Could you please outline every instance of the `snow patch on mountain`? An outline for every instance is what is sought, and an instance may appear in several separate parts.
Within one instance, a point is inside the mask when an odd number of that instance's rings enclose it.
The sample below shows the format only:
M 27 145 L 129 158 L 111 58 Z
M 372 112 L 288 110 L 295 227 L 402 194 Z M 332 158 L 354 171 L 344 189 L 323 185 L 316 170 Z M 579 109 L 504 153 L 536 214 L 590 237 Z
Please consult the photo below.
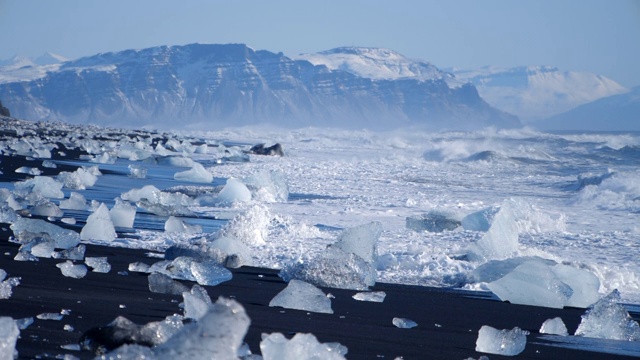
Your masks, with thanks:
M 69 59 L 59 55 L 48 52 L 36 58 L 33 58 L 17 55 L 10 59 L 4 60 L 0 60 L 0 84 L 21 81 L 30 81 L 42 78 L 46 76 L 48 72 L 58 70 L 63 63 Z
M 531 122 L 559 114 L 581 105 L 606 97 L 627 92 L 625 87 L 606 77 L 586 72 L 562 71 L 554 67 L 544 66 L 535 66 L 508 68 L 489 66 L 478 69 L 464 70 L 451 70 L 459 80 L 471 82 L 476 86 L 481 97 L 490 104 L 504 111 L 517 115 L 524 121 Z

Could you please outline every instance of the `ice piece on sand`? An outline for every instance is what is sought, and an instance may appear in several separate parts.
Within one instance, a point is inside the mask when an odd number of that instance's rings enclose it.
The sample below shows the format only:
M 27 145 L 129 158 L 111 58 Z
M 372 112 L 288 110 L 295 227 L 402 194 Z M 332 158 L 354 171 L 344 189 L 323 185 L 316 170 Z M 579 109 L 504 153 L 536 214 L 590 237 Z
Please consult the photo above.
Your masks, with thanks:
M 130 204 L 126 202 L 119 198 L 116 198 L 114 206 L 110 209 L 109 214 L 113 224 L 115 227 L 132 228 L 134 223 L 136 212 L 136 206 Z
M 480 231 L 484 232 L 488 231 L 495 216 L 500 209 L 500 207 L 496 206 L 491 207 L 487 208 L 477 211 L 466 216 L 462 219 L 461 224 L 464 230 L 473 231 Z
M 5 280 L 7 274 L 4 270 L 0 269 L 0 299 L 9 299 L 12 294 L 13 287 L 20 285 L 20 278 L 16 277 L 13 277 Z
M 237 268 L 243 266 L 251 266 L 253 262 L 252 260 L 251 251 L 245 244 L 236 238 L 226 236 L 228 237 L 221 237 L 214 240 L 208 247 L 212 249 L 218 249 L 226 254 L 227 258 L 225 262 L 225 266 L 233 268 Z
M 55 246 L 55 242 L 51 240 L 49 241 L 44 241 L 39 243 L 35 245 L 31 248 L 31 254 L 37 257 L 46 258 L 51 258 L 54 254 Z
M 575 333 L 576 336 L 580 336 L 615 340 L 636 341 L 640 341 L 640 325 L 631 318 L 629 314 L 623 306 L 619 304 L 621 300 L 620 294 L 617 290 L 613 290 L 610 294 L 604 297 L 590 307 L 582 316 L 582 320 Z
M 512 257 L 518 254 L 519 248 L 519 232 L 514 212 L 515 211 L 513 201 L 505 200 L 500 209 L 496 214 L 490 227 L 483 237 L 470 247 L 468 254 L 471 261 L 483 261 L 495 259 L 504 259 Z
M 223 205 L 230 205 L 237 202 L 249 202 L 252 198 L 251 192 L 244 183 L 237 179 L 233 178 L 229 178 L 226 183 L 226 184 L 220 192 L 217 197 L 217 202 Z
M 573 293 L 572 289 L 558 278 L 548 265 L 539 261 L 527 261 L 517 267 L 512 271 L 503 277 L 488 284 L 487 287 L 502 300 L 517 304 L 540 306 L 555 308 L 563 308 L 566 303 Z
M 594 274 L 584 269 L 579 269 L 568 265 L 559 264 L 551 268 L 561 281 L 570 286 L 573 291 L 572 295 L 564 305 L 567 306 L 585 308 L 597 302 L 601 297 L 599 292 L 600 284 L 599 278 Z
M 177 281 L 172 279 L 170 276 L 157 272 L 152 272 L 148 277 L 149 289 L 151 292 L 175 295 L 180 295 L 184 292 L 188 291 L 188 287 Z
M 542 325 L 539 331 L 540 333 L 564 336 L 568 336 L 568 331 L 565 324 L 560 317 L 550 319 L 546 320 Z
M 399 328 L 412 328 L 418 326 L 418 324 L 414 321 L 409 319 L 403 318 L 394 317 L 392 320 L 393 325 Z
M 189 359 L 193 360 L 206 359 L 235 360 L 239 349 L 250 324 L 250 320 L 242 306 L 237 302 L 231 299 L 219 298 L 209 309 L 207 313 L 198 322 L 186 325 L 166 342 L 154 348 L 154 352 L 159 359 Z
M 31 214 L 34 215 L 49 217 L 63 217 L 63 211 L 56 205 L 52 202 L 47 200 L 45 201 L 41 201 L 36 204 L 31 210 Z
M 85 255 L 86 250 L 86 246 L 82 244 L 78 245 L 78 246 L 58 252 L 54 253 L 53 257 L 57 259 L 79 260 L 83 260 Z
M 458 228 L 461 224 L 460 220 L 454 214 L 442 211 L 435 210 L 421 215 L 406 217 L 406 228 L 418 231 L 438 232 L 450 231 Z
M 325 313 L 332 314 L 331 301 L 320 289 L 306 282 L 297 280 L 291 280 L 286 288 L 279 293 L 270 301 L 269 306 L 272 307 L 281 307 L 320 313 Z
M 331 245 L 339 248 L 348 253 L 353 253 L 369 263 L 375 263 L 377 256 L 377 242 L 382 232 L 382 224 L 379 222 L 373 222 L 371 223 L 345 229 L 340 236 L 337 242 Z
M 238 215 L 231 219 L 218 233 L 218 237 L 229 236 L 233 237 L 248 245 L 265 245 L 270 224 L 272 218 L 268 208 L 263 205 L 255 205 L 249 209 L 244 213 Z
M 184 308 L 184 317 L 193 319 L 198 320 L 202 318 L 207 312 L 212 304 L 212 302 L 206 290 L 202 287 L 198 285 L 194 285 L 190 291 L 187 289 L 186 291 L 182 292 Z
M 87 266 L 80 264 L 74 265 L 72 261 L 68 260 L 66 262 L 57 264 L 56 266 L 61 269 L 62 274 L 67 277 L 78 278 L 83 278 L 87 273 Z
M 64 198 L 64 194 L 62 191 L 63 184 L 50 177 L 44 176 L 37 176 L 32 179 L 27 180 L 19 182 L 14 185 L 16 189 L 26 189 L 34 192 L 37 191 L 43 196 L 49 198 L 53 198 L 60 199 Z
M 91 267 L 93 272 L 103 273 L 107 273 L 111 270 L 111 266 L 108 262 L 108 261 L 107 257 L 87 257 L 85 260 L 86 265 L 90 267 Z
M 517 327 L 516 327 L 511 330 L 498 330 L 492 327 L 484 325 L 479 331 L 475 350 L 479 352 L 509 356 L 514 356 L 520 354 L 526 348 L 526 336 L 530 333 Z
M 383 291 L 374 291 L 372 292 L 360 292 L 353 295 L 352 298 L 359 301 L 378 302 L 383 302 L 387 294 Z
M 103 202 L 94 213 L 87 218 L 87 222 L 80 232 L 80 236 L 82 240 L 94 240 L 111 241 L 115 239 L 117 235 L 107 207 Z
M 165 232 L 172 233 L 187 233 L 185 234 L 202 233 L 202 227 L 198 225 L 190 225 L 186 223 L 180 219 L 174 216 L 170 216 L 165 223 L 164 228 Z
M 15 350 L 16 343 L 19 336 L 20 332 L 15 320 L 10 317 L 0 317 L 0 359 L 13 359 Z
M 54 240 L 58 249 L 68 249 L 80 244 L 80 238 L 77 232 L 63 228 L 40 219 L 20 218 L 9 227 L 13 230 L 15 236 L 22 241 L 31 234 L 46 233 Z
M 344 346 L 338 343 L 320 343 L 313 334 L 296 333 L 290 340 L 280 333 L 273 333 L 268 335 L 264 334 L 260 346 L 261 355 L 264 360 L 308 360 L 315 359 L 338 360 L 345 359 L 348 349 Z
M 61 201 L 59 206 L 61 209 L 78 210 L 86 210 L 87 206 L 85 197 L 81 194 L 76 192 L 71 192 L 69 199 L 63 200 Z
M 186 181 L 198 183 L 211 183 L 213 180 L 213 174 L 206 170 L 200 163 L 194 162 L 192 168 L 189 170 L 184 171 L 175 173 L 174 179 L 182 181 Z

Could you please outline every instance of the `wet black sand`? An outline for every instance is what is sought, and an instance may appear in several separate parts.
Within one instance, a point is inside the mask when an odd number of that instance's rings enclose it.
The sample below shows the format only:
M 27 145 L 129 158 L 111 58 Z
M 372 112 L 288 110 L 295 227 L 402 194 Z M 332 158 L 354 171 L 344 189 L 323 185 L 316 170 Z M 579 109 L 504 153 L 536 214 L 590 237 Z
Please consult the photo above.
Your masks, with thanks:
M 322 342 L 339 342 L 349 348 L 348 359 L 393 359 L 401 355 L 404 359 L 464 359 L 483 355 L 474 351 L 479 327 L 483 325 L 510 329 L 517 326 L 531 332 L 525 352 L 514 358 L 525 359 L 613 359 L 630 357 L 541 345 L 538 330 L 545 319 L 561 316 L 570 331 L 574 333 L 584 309 L 554 309 L 508 304 L 488 298 L 480 293 L 422 287 L 387 284 L 377 284 L 373 290 L 386 291 L 387 297 L 383 303 L 361 302 L 350 298 L 356 291 L 333 289 L 322 289 L 334 295 L 332 315 L 269 307 L 268 302 L 287 285 L 280 280 L 274 270 L 244 267 L 233 271 L 233 280 L 206 289 L 213 300 L 220 296 L 234 298 L 244 306 L 252 322 L 245 339 L 254 353 L 258 353 L 262 333 L 280 332 L 289 336 L 297 332 L 311 332 Z M 30 317 L 43 313 L 59 313 L 63 308 L 71 311 L 61 321 L 36 319 L 33 324 L 21 332 L 17 347 L 21 359 L 52 358 L 62 354 L 71 354 L 80 358 L 91 358 L 95 355 L 88 351 L 64 350 L 61 345 L 77 344 L 83 333 L 93 327 L 105 325 L 120 314 L 138 324 L 161 320 L 169 315 L 183 312 L 179 305 L 182 297 L 152 293 L 148 289 L 147 275 L 133 272 L 123 275 L 130 262 L 141 261 L 151 264 L 159 259 L 147 257 L 146 251 L 88 245 L 86 256 L 107 256 L 113 269 L 107 274 L 89 272 L 82 280 L 64 277 L 55 265 L 63 260 L 41 259 L 37 262 L 19 262 L 13 260 L 19 245 L 7 241 L 8 232 L 3 232 L 0 242 L 0 266 L 10 277 L 21 276 L 21 284 L 15 288 L 10 299 L 0 300 L 0 316 L 10 316 L 16 319 Z M 410 329 L 396 328 L 392 323 L 393 317 L 406 317 L 418 323 L 417 327 Z M 73 331 L 64 331 L 64 325 L 72 325 Z M 503 357 L 496 355 L 488 355 L 492 359 Z

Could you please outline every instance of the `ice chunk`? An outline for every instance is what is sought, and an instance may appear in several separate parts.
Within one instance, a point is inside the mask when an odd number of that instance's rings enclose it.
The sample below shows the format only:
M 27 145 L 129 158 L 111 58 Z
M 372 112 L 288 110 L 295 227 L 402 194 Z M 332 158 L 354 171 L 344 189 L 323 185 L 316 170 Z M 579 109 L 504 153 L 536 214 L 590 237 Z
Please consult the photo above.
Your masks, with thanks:
M 520 354 L 526 348 L 526 336 L 529 335 L 529 332 L 516 327 L 511 330 L 498 330 L 492 327 L 484 325 L 479 331 L 475 350 L 479 352 L 508 356 L 514 356 Z
M 184 317 L 189 319 L 200 320 L 207 312 L 212 304 L 212 302 L 206 290 L 198 285 L 194 285 L 190 291 L 188 290 L 182 292 L 184 309 Z
M 32 317 L 27 317 L 29 318 L 25 318 L 17 319 L 15 320 L 17 325 L 20 330 L 23 330 L 27 328 L 34 323 L 34 318 Z
M 59 313 L 40 313 L 42 314 L 38 314 L 36 317 L 41 320 L 46 320 L 59 321 L 63 319 L 64 315 L 65 314 Z
M 133 270 L 131 263 L 129 269 L 133 271 L 153 272 L 154 271 L 160 272 L 173 278 L 182 280 L 195 281 L 202 285 L 214 286 L 218 284 L 232 279 L 232 273 L 212 259 L 205 258 L 197 259 L 185 256 L 180 256 L 171 261 L 164 260 L 155 264 L 150 267 Z
M 297 280 L 291 280 L 286 288 L 279 293 L 270 301 L 269 306 L 272 307 L 281 307 L 306 311 L 332 314 L 331 301 L 320 289 L 306 282 Z
M 339 248 L 348 253 L 353 253 L 369 263 L 374 263 L 377 258 L 377 242 L 382 232 L 382 224 L 379 222 L 371 222 L 373 223 L 366 224 L 351 228 L 345 229 L 342 233 L 337 242 L 331 245 Z
M 107 257 L 87 257 L 85 260 L 86 265 L 90 267 L 91 267 L 93 272 L 103 273 L 107 273 L 111 270 L 111 266 L 108 262 L 108 261 Z
M 38 257 L 45 258 L 51 258 L 54 254 L 55 246 L 55 242 L 50 240 L 51 241 L 46 241 L 40 242 L 32 247 L 31 248 L 31 254 Z M 23 250 L 21 247 L 21 251 Z
M 174 179 L 181 181 L 186 181 L 198 183 L 211 183 L 213 180 L 213 174 L 206 170 L 200 163 L 194 162 L 192 168 L 189 170 L 175 173 Z
M 164 228 L 165 232 L 174 233 L 184 233 L 188 234 L 197 233 L 201 233 L 203 228 L 199 225 L 190 225 L 186 223 L 180 219 L 174 216 L 170 216 L 165 223 Z
M 247 202 L 251 200 L 252 196 L 250 191 L 244 183 L 237 179 L 233 178 L 229 178 L 226 183 L 226 184 L 220 192 L 217 197 L 217 202 L 223 205 L 230 205 L 237 202 Z
M 126 202 L 119 198 L 116 198 L 114 206 L 110 209 L 109 214 L 113 224 L 116 227 L 128 228 L 132 228 L 134 223 L 136 212 L 136 206 L 130 204 Z
M 515 304 L 520 304 L 558 308 L 563 308 L 566 303 L 573 293 L 572 289 L 558 278 L 548 265 L 538 261 L 527 261 L 517 267 L 512 271 L 503 277 L 488 284 L 487 287 L 503 301 L 508 301 Z
M 207 313 L 198 322 L 186 325 L 166 342 L 156 347 L 153 351 L 159 359 L 183 359 L 187 358 L 192 360 L 209 359 L 229 360 L 237 358 L 237 354 L 249 326 L 250 320 L 242 306 L 234 300 L 219 298 L 209 309 Z
M 5 280 L 7 274 L 4 270 L 0 269 L 0 299 L 8 299 L 12 296 L 13 287 L 20 285 L 20 278 L 16 277 L 12 277 Z
M 0 317 L 0 359 L 13 359 L 15 350 L 16 343 L 20 333 L 20 331 L 14 319 L 10 317 Z
M 252 261 L 251 250 L 241 241 L 233 237 L 221 237 L 214 240 L 208 247 L 218 249 L 225 253 L 227 257 L 225 264 L 228 267 L 237 268 L 243 266 L 252 266 Z
M 247 245 L 264 245 L 266 242 L 268 231 L 272 217 L 267 208 L 262 205 L 255 205 L 242 214 L 237 215 L 233 218 L 219 231 L 218 236 L 221 237 L 228 236 L 233 237 L 241 241 Z
M 56 205 L 50 201 L 45 200 L 37 203 L 31 210 L 31 214 L 33 215 L 49 217 L 63 217 L 63 211 Z
M 86 250 L 86 246 L 82 244 L 78 245 L 78 246 L 58 252 L 54 253 L 53 257 L 57 259 L 79 260 L 83 260 Z
M 95 240 L 110 241 L 114 240 L 117 236 L 116 232 L 107 207 L 103 202 L 95 212 L 88 217 L 86 224 L 82 229 L 80 233 L 81 240 Z
M 480 231 L 484 232 L 488 231 L 495 216 L 500 209 L 501 208 L 497 206 L 493 206 L 488 208 L 483 209 L 470 214 L 464 217 L 461 222 L 463 229 L 471 231 Z
M 517 255 L 519 248 L 519 232 L 513 208 L 514 206 L 511 201 L 504 201 L 500 209 L 496 214 L 490 227 L 483 237 L 470 247 L 468 255 L 472 261 L 480 261 L 496 259 L 505 259 Z
M 23 166 L 15 170 L 16 173 L 21 173 L 28 174 L 34 176 L 41 175 L 42 173 L 41 169 Z
M 403 318 L 394 317 L 392 320 L 393 325 L 399 328 L 412 328 L 418 326 L 418 324 L 414 321 L 409 319 Z
M 550 319 L 546 320 L 542 325 L 539 331 L 540 333 L 564 336 L 568 336 L 568 331 L 564 323 L 560 317 Z
M 129 177 L 137 179 L 144 179 L 147 177 L 148 169 L 139 165 L 131 164 L 128 167 L 130 172 Z
M 353 295 L 352 298 L 359 301 L 378 302 L 383 302 L 387 294 L 383 291 L 374 291 L 372 292 L 360 292 Z
M 197 201 L 182 193 L 170 193 L 161 191 L 153 185 L 147 185 L 140 189 L 133 189 L 120 195 L 122 199 L 128 201 L 135 202 L 137 206 L 142 207 L 158 215 L 164 216 L 181 214 L 186 215 L 191 215 L 192 213 L 187 206 L 197 205 Z
M 168 275 L 157 272 L 152 272 L 148 277 L 149 289 L 151 292 L 175 295 L 180 295 L 184 292 L 188 291 L 188 287 L 173 279 Z
M 66 277 L 79 278 L 83 278 L 87 273 L 87 266 L 80 264 L 74 265 L 72 261 L 68 260 L 66 262 L 57 264 L 56 266 L 61 269 L 62 274 Z
M 64 198 L 64 194 L 62 191 L 63 184 L 50 177 L 44 176 L 37 176 L 31 179 L 16 183 L 14 185 L 16 189 L 20 189 L 27 190 L 33 192 L 37 191 L 43 196 L 49 198 L 54 198 L 59 199 Z
M 567 306 L 585 308 L 597 302 L 601 296 L 599 292 L 600 282 L 597 276 L 587 270 L 575 268 L 568 265 L 559 264 L 551 268 L 556 275 L 561 281 L 570 286 L 573 292 L 571 296 L 565 304 Z
M 455 214 L 447 212 L 434 210 L 422 215 L 407 217 L 406 220 L 406 228 L 417 231 L 440 232 L 453 230 L 459 227 L 462 224 Z
M 256 173 L 244 180 L 244 182 L 252 192 L 254 198 L 263 202 L 287 202 L 289 195 L 289 188 L 284 173 L 276 170 L 274 171 L 264 171 Z
M 492 282 L 503 277 L 520 265 L 528 261 L 537 261 L 545 264 L 549 266 L 553 266 L 557 264 L 555 261 L 545 259 L 535 256 L 530 256 L 526 257 L 517 257 L 501 260 L 491 260 L 479 266 L 471 272 L 470 277 L 474 282 Z
M 192 167 L 195 163 L 191 158 L 182 156 L 165 156 L 167 157 L 162 157 L 158 159 L 158 163 L 160 164 L 173 166 L 178 167 L 183 167 L 187 168 Z
M 121 199 L 133 202 L 138 202 L 145 199 L 152 203 L 158 202 L 160 197 L 161 191 L 156 187 L 152 185 L 146 185 L 139 189 L 133 189 L 126 192 L 121 195 Z
M 61 209 L 78 210 L 86 210 L 87 206 L 85 197 L 81 194 L 76 192 L 71 192 L 69 199 L 62 200 L 59 205 Z
M 269 335 L 264 334 L 260 346 L 263 360 L 310 360 L 315 359 L 338 360 L 343 360 L 348 351 L 346 347 L 338 343 L 320 343 L 313 334 L 296 333 L 290 341 L 282 333 L 273 333 Z
M 59 182 L 63 183 L 63 186 L 68 189 L 83 190 L 89 187 L 94 186 L 97 181 L 97 174 L 101 174 L 98 170 L 96 174 L 97 167 L 95 167 L 95 170 L 87 169 L 81 167 L 74 172 L 62 172 L 58 174 L 56 178 Z
M 58 249 L 68 249 L 80 244 L 80 238 L 78 233 L 72 230 L 68 230 L 40 219 L 20 218 L 9 227 L 13 230 L 15 236 L 22 242 L 28 241 L 31 238 L 32 234 L 37 234 L 44 233 L 48 234 L 50 238 L 54 240 Z
M 640 341 L 640 326 L 637 322 L 633 320 L 623 306 L 619 304 L 621 299 L 618 290 L 614 290 L 608 295 L 604 297 L 594 304 L 582 315 L 582 319 L 575 333 L 576 336 L 617 340 L 634 341 Z

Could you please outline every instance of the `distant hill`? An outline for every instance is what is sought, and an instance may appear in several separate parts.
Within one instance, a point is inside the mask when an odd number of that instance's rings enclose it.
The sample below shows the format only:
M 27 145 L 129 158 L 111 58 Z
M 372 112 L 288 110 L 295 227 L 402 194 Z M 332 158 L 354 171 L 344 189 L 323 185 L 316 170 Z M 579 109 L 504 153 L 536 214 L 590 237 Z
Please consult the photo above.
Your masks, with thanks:
M 447 74 L 430 65 L 408 69 L 423 75 L 406 77 L 368 77 L 340 69 L 335 69 L 263 50 L 257 51 L 243 44 L 208 45 L 192 44 L 183 46 L 164 46 L 99 54 L 70 61 L 45 65 L 34 64 L 19 68 L 0 67 L 0 96 L 16 117 L 37 120 L 60 120 L 69 122 L 136 127 L 147 126 L 161 128 L 173 127 L 207 129 L 248 124 L 267 123 L 285 126 L 334 126 L 358 128 L 394 128 L 402 126 L 415 126 L 433 130 L 450 129 L 475 129 L 488 126 L 507 127 L 520 126 L 517 117 L 496 109 L 485 102 L 472 84 L 450 84 Z M 383 53 L 387 50 L 370 49 L 366 52 L 352 54 L 364 61 L 368 53 Z
M 623 94 L 606 97 L 578 107 L 569 111 L 535 123 L 535 127 L 544 130 L 578 130 L 601 131 L 640 131 L 640 87 L 635 87 L 628 92 Z
M 627 89 L 614 81 L 603 76 L 585 72 L 562 71 L 554 67 L 542 66 L 535 66 L 508 68 L 493 67 L 489 66 L 478 69 L 464 70 L 452 70 L 453 74 L 461 81 L 469 81 L 477 87 L 480 94 L 488 103 L 500 109 L 519 116 L 525 122 L 535 124 L 536 120 L 544 119 L 564 112 L 576 107 L 602 98 L 627 92 Z

